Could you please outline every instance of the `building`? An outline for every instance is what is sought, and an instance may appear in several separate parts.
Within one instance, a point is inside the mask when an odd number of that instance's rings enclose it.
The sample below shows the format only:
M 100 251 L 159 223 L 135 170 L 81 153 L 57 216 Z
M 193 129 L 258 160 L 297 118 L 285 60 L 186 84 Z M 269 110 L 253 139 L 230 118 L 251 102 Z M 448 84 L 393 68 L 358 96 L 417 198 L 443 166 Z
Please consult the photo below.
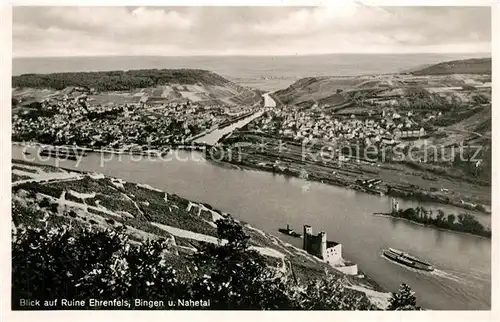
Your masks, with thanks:
M 357 265 L 344 260 L 342 257 L 342 245 L 336 242 L 327 240 L 326 232 L 321 232 L 313 236 L 312 227 L 308 225 L 304 225 L 303 238 L 303 249 L 309 253 L 323 260 L 336 269 L 346 274 L 353 275 L 358 275 L 358 270 Z
M 402 131 L 398 128 L 397 128 L 393 131 L 392 135 L 394 140 L 398 142 L 399 142 L 402 136 Z
M 426 132 L 424 128 L 422 127 L 419 129 L 410 129 L 402 131 L 401 132 L 401 138 L 417 138 L 422 137 L 426 135 Z
M 399 204 L 394 197 L 393 199 L 392 197 L 391 204 L 391 209 L 393 213 L 398 212 L 399 212 Z

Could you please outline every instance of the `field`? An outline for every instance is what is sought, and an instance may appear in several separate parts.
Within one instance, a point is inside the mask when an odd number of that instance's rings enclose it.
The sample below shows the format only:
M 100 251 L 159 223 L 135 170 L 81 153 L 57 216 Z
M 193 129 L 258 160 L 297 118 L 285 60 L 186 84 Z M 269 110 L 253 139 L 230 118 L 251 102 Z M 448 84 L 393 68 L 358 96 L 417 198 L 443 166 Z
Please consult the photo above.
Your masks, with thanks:
M 465 102 L 470 102 L 471 94 L 480 93 L 490 97 L 491 89 L 491 76 L 482 74 L 464 75 L 460 74 L 448 75 L 417 76 L 409 74 L 392 74 L 388 75 L 340 77 L 310 77 L 301 79 L 286 88 L 275 92 L 274 96 L 279 103 L 286 105 L 299 105 L 310 106 L 316 103 L 323 106 L 342 104 L 361 97 L 380 98 L 402 97 L 421 94 L 429 98 L 434 95 L 456 99 Z

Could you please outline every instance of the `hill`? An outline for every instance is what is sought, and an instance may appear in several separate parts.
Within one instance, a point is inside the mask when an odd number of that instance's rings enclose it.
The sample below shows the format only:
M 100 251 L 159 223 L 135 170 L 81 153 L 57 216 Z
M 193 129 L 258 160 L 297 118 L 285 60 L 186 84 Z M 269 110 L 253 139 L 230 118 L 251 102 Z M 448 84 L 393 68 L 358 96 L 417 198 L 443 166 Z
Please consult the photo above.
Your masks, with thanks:
M 21 230 L 27 227 L 37 227 L 43 229 L 55 229 L 68 225 L 72 231 L 83 231 L 89 227 L 99 230 L 118 230 L 127 235 L 131 244 L 136 245 L 148 240 L 164 240 L 168 246 L 163 255 L 166 261 L 177 271 L 179 276 L 189 277 L 194 275 L 197 268 L 192 266 L 189 260 L 193 254 L 200 253 L 207 246 L 223 243 L 220 239 L 218 224 L 219 220 L 231 219 L 229 215 L 213 208 L 209 205 L 188 200 L 173 194 L 167 193 L 146 185 L 126 182 L 122 180 L 105 176 L 101 174 L 77 172 L 54 167 L 13 160 L 12 171 L 12 208 L 15 230 Z M 250 249 L 262 255 L 265 263 L 270 269 L 283 275 L 290 283 L 300 285 L 322 279 L 326 273 L 345 287 L 347 293 L 359 298 L 369 299 L 373 304 L 382 308 L 386 306 L 388 294 L 376 292 L 377 286 L 367 279 L 344 275 L 317 258 L 277 238 L 247 224 L 233 220 L 242 226 L 242 232 L 247 236 Z
M 450 61 L 427 66 L 409 73 L 395 74 L 386 74 L 366 76 L 346 76 L 308 77 L 300 79 L 285 89 L 274 92 L 273 97 L 280 105 L 293 105 L 309 107 L 316 103 L 321 106 L 338 109 L 353 105 L 357 106 L 363 98 L 386 103 L 394 99 L 401 100 L 410 99 L 426 100 L 440 103 L 444 101 L 459 101 L 463 103 L 467 103 L 476 96 L 487 96 L 491 85 L 491 58 Z
M 179 102 L 184 102 L 188 100 L 192 102 L 198 102 L 203 105 L 254 105 L 261 101 L 260 92 L 255 90 L 238 85 L 213 72 L 196 69 L 176 69 L 166 70 L 151 69 L 149 70 L 111 71 L 95 72 L 78 72 L 43 74 L 27 74 L 12 77 L 13 95 L 14 99 L 20 97 L 25 101 L 41 99 L 48 97 L 67 94 L 76 90 L 90 94 L 99 103 L 115 102 L 120 103 L 133 103 L 149 101 L 158 103 Z
M 481 107 L 472 110 L 470 116 L 461 121 L 441 129 L 442 133 L 447 134 L 442 138 L 436 140 L 435 144 L 446 146 L 453 146 L 458 147 L 464 145 L 471 148 L 463 148 L 463 153 L 466 158 L 473 158 L 480 161 L 479 163 L 471 162 L 459 162 L 462 160 L 455 160 L 454 166 L 461 169 L 465 174 L 484 181 L 491 184 L 492 172 L 492 115 L 491 106 Z
M 12 77 L 12 81 L 13 87 L 50 88 L 60 90 L 70 86 L 78 86 L 90 88 L 94 88 L 98 91 L 106 91 L 127 90 L 135 88 L 141 88 L 152 87 L 174 83 L 181 84 L 199 84 L 223 86 L 230 82 L 221 76 L 205 70 L 193 69 L 164 69 L 162 70 L 154 69 L 148 70 L 110 71 L 88 72 L 75 72 L 44 74 L 26 74 Z
M 280 103 L 290 105 L 310 105 L 315 103 L 333 106 L 345 104 L 349 101 L 349 97 L 343 93 L 344 90 L 349 89 L 363 82 L 363 78 L 343 77 L 308 77 L 299 80 L 285 89 L 277 91 L 273 94 Z
M 492 65 L 491 58 L 479 58 L 477 59 L 473 59 L 457 60 L 439 63 L 434 65 L 428 66 L 424 68 L 410 72 L 414 75 L 438 75 L 461 74 L 492 74 Z

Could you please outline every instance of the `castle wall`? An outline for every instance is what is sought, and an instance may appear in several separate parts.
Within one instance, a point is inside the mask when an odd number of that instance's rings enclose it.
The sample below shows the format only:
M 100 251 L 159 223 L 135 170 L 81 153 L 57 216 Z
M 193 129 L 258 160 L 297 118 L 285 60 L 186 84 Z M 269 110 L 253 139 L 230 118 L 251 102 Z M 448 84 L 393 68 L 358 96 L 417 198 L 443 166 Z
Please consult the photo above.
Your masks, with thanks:
M 303 249 L 307 251 L 308 251 L 310 243 L 309 242 L 310 238 L 312 235 L 312 227 L 307 225 L 304 225 L 303 234 Z
M 340 244 L 335 245 L 337 246 L 331 247 L 326 249 L 326 255 L 323 259 L 331 265 L 334 265 L 340 262 L 342 258 L 342 245 Z
M 345 274 L 352 275 L 358 275 L 358 268 L 357 264 L 351 263 L 346 263 L 342 258 L 342 245 L 334 242 L 327 242 L 327 236 L 325 232 L 321 232 L 317 235 L 312 235 L 312 228 L 307 225 L 304 226 L 303 245 L 303 249 L 315 256 L 322 259 L 335 269 Z
M 320 258 L 323 258 L 324 253 L 323 240 L 322 235 L 315 236 L 313 235 L 305 235 L 303 239 L 307 239 L 306 245 L 306 249 L 305 250 L 311 254 L 316 256 Z
M 345 274 L 350 275 L 357 275 L 358 273 L 358 268 L 357 264 L 352 264 L 354 265 L 344 266 L 334 266 L 335 269 Z

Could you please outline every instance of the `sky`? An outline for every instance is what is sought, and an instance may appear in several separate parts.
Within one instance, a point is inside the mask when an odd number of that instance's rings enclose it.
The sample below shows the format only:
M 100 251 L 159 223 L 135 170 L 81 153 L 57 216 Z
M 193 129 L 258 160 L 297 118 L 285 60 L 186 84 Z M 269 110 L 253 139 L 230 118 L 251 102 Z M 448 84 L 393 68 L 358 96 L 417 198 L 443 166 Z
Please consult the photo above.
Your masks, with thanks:
M 491 52 L 491 12 L 489 7 L 371 7 L 353 2 L 346 2 L 341 5 L 320 7 L 13 7 L 13 57 L 136 55 L 181 56 L 188 55 L 292 55 L 338 53 L 460 53 Z

